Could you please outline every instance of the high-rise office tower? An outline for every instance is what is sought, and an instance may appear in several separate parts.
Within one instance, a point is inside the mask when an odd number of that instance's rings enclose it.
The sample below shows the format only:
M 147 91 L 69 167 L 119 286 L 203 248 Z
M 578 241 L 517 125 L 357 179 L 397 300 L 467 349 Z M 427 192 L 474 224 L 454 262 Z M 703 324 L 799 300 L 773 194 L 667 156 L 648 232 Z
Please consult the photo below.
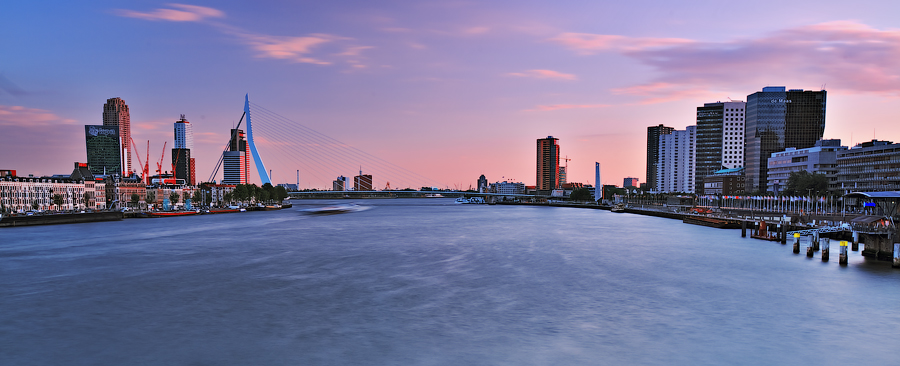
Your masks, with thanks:
M 674 130 L 674 128 L 665 126 L 661 124 L 657 126 L 651 126 L 647 128 L 647 139 L 646 180 L 647 188 L 652 191 L 657 191 L 658 189 L 656 182 L 659 153 L 659 136 L 662 135 L 671 134 Z
M 712 174 L 719 170 L 740 167 L 743 163 L 743 126 L 745 103 L 741 101 L 706 103 L 701 107 L 697 107 L 696 124 L 697 128 L 696 151 L 695 192 L 702 193 L 703 183 L 703 178 Z
M 749 95 L 747 99 L 745 131 L 745 160 L 746 192 L 765 191 L 767 182 L 767 161 L 772 153 L 784 151 L 788 147 L 803 149 L 813 147 L 817 141 L 823 137 L 825 125 L 826 90 L 808 91 L 800 89 L 793 89 L 785 91 L 785 87 L 764 87 L 762 91 Z
M 222 184 L 247 184 L 249 172 L 249 162 L 247 158 L 247 144 L 243 130 L 237 129 L 231 129 L 231 138 L 228 151 L 225 151 L 223 160 L 224 170 Z
M 488 182 L 485 176 L 485 175 L 482 174 L 478 179 L 477 184 L 477 192 L 482 193 L 486 192 L 488 187 Z
M 193 139 L 192 126 L 190 122 L 186 120 L 185 115 L 182 114 L 180 119 L 174 123 L 174 129 L 175 143 L 172 152 L 172 164 L 174 168 L 174 174 L 176 179 L 183 179 L 187 185 L 195 185 L 195 179 L 193 175 L 191 151 L 193 147 Z
M 119 141 L 119 128 L 98 125 L 85 125 L 85 138 L 87 157 L 87 162 L 92 174 L 96 175 L 115 174 L 121 174 L 121 153 Z
M 121 164 L 121 174 L 125 176 L 129 175 L 132 171 L 131 151 L 130 120 L 129 108 L 121 98 L 109 98 L 104 105 L 103 114 L 103 126 L 112 127 L 117 127 L 119 131 L 118 135 Z
M 536 185 L 537 190 L 551 190 L 559 188 L 559 150 L 558 139 L 549 136 L 544 139 L 537 139 Z
M 677 130 L 669 134 L 660 135 L 658 146 L 659 155 L 656 182 L 658 192 L 677 192 L 694 193 L 696 126 L 687 126 L 685 130 Z

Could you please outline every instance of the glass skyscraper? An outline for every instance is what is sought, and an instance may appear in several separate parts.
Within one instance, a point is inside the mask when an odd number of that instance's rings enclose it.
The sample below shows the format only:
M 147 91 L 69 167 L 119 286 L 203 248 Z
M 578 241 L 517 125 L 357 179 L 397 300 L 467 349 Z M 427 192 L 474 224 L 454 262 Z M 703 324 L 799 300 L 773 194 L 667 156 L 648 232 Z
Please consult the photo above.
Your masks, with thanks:
M 119 130 L 117 127 L 113 127 L 101 125 L 85 125 L 85 138 L 87 157 L 87 162 L 92 174 L 96 175 L 121 174 L 121 164 Z
M 764 87 L 762 91 L 749 95 L 747 99 L 746 115 L 745 146 L 746 192 L 765 191 L 767 182 L 767 161 L 772 153 L 784 151 L 788 146 L 800 149 L 813 147 L 824 134 L 825 122 L 826 91 L 805 91 L 801 89 L 793 89 L 785 91 L 785 87 Z

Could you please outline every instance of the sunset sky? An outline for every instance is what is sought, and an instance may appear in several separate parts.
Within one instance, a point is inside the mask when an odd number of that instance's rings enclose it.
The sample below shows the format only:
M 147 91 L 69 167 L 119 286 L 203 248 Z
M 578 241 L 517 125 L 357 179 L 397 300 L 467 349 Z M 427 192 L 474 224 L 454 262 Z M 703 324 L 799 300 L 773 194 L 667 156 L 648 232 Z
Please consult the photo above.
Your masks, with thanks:
M 559 138 L 562 155 L 569 157 L 569 181 L 593 184 L 594 161 L 602 163 L 603 183 L 621 185 L 625 176 L 645 179 L 646 127 L 660 123 L 680 129 L 695 123 L 695 108 L 706 102 L 740 100 L 768 85 L 828 91 L 825 138 L 842 138 L 845 146 L 876 138 L 900 142 L 900 2 L 894 1 L 524 1 L 513 1 L 213 1 L 185 3 L 100 1 L 14 2 L 1 6 L 0 42 L 0 169 L 15 169 L 22 175 L 68 174 L 74 161 L 86 161 L 83 124 L 102 124 L 102 107 L 107 98 L 120 97 L 131 107 L 132 135 L 142 159 L 149 139 L 151 161 L 158 161 L 164 140 L 172 144 L 172 123 L 183 113 L 194 125 L 198 176 L 204 181 L 214 168 L 232 126 L 241 116 L 244 95 L 249 93 L 251 101 L 314 130 L 449 187 L 469 188 L 482 173 L 492 182 L 507 179 L 535 184 L 535 140 L 550 135 Z M 301 169 L 301 187 L 330 188 L 331 176 L 319 176 L 274 153 L 260 133 L 258 144 L 276 183 L 295 182 L 295 169 Z M 376 187 L 385 183 L 376 175 Z

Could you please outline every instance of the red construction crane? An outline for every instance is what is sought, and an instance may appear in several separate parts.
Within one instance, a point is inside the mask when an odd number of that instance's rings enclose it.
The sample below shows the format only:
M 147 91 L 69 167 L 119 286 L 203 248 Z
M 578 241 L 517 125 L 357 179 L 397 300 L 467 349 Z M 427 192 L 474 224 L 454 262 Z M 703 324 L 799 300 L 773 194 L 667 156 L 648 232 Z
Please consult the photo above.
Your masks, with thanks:
M 149 185 L 149 139 L 147 145 L 147 152 L 142 163 L 142 160 L 138 152 L 134 151 L 135 154 L 139 162 L 139 166 L 142 168 L 141 173 L 142 178 L 144 181 L 145 185 Z M 136 146 L 135 142 L 131 137 L 131 142 L 132 146 Z
M 162 163 L 164 159 L 165 151 L 166 146 L 167 142 L 164 142 L 164 145 L 162 151 L 161 157 L 158 163 L 157 164 L 157 172 L 160 179 L 162 179 Z

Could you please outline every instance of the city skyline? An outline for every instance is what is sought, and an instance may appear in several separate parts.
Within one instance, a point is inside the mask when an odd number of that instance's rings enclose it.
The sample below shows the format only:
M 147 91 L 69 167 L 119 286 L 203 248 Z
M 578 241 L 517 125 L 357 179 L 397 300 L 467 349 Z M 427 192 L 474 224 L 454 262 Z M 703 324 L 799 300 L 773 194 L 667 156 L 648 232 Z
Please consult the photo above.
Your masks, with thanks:
M 841 138 L 847 146 L 873 139 L 900 141 L 900 126 L 896 125 L 900 71 L 893 61 L 900 52 L 900 32 L 894 19 L 900 5 L 884 1 L 864 1 L 850 5 L 791 3 L 732 4 L 727 13 L 710 7 L 652 2 L 631 5 L 570 2 L 522 5 L 515 3 L 412 3 L 290 4 L 278 6 L 205 3 L 123 5 L 107 1 L 87 4 L 55 3 L 48 12 L 45 5 L 18 3 L 7 8 L 17 15 L 0 26 L 0 31 L 16 35 L 0 40 L 6 52 L 0 55 L 0 124 L 6 139 L 0 146 L 0 169 L 15 169 L 21 174 L 49 175 L 68 172 L 73 161 L 86 161 L 82 126 L 102 124 L 102 101 L 119 96 L 129 104 L 131 135 L 139 147 L 151 140 L 151 156 L 157 157 L 165 140 L 172 144 L 171 123 L 183 113 L 194 124 L 198 177 L 206 180 L 240 116 L 243 95 L 304 125 L 448 186 L 473 184 L 482 173 L 492 182 L 504 177 L 532 185 L 534 138 L 551 135 L 561 140 L 570 159 L 567 181 L 593 183 L 593 162 L 601 162 L 605 184 L 619 184 L 625 176 L 643 177 L 647 126 L 663 124 L 680 130 L 696 123 L 696 106 L 718 101 L 741 100 L 769 85 L 829 91 L 825 138 Z M 293 183 L 296 166 L 278 165 L 277 159 L 264 157 L 276 183 Z M 332 177 L 312 188 L 329 188 Z M 308 188 L 302 171 L 301 188 Z

